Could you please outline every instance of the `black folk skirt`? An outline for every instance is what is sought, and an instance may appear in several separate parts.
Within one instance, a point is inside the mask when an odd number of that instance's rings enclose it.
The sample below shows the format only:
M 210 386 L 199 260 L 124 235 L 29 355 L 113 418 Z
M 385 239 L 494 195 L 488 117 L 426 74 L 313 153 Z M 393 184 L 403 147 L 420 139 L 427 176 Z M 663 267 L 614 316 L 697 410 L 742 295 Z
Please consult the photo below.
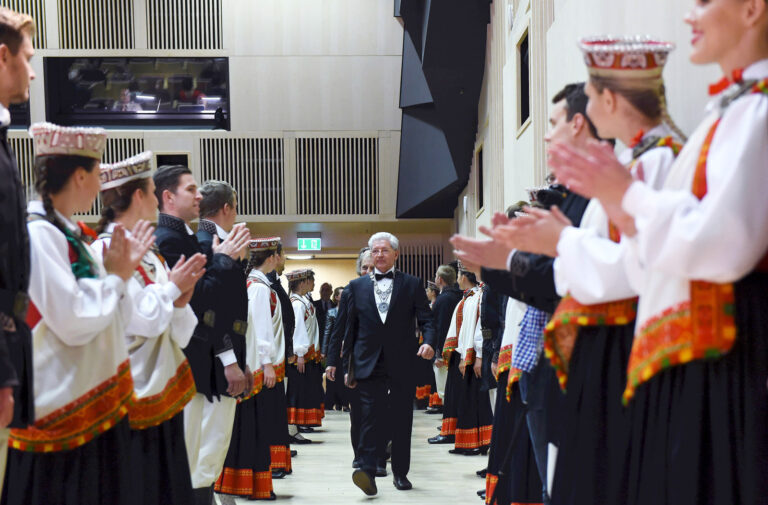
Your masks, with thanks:
M 184 434 L 184 411 L 155 427 L 139 430 L 131 430 L 132 493 L 134 505 L 154 504 L 186 505 L 194 502 L 194 498 Z
M 462 377 L 459 369 L 459 365 L 461 358 L 457 352 L 452 352 L 449 361 L 443 404 L 443 414 L 442 425 L 440 434 L 444 436 L 455 436 L 459 412 L 459 397 L 462 386 Z
M 768 499 L 768 273 L 752 273 L 735 284 L 735 312 L 737 335 L 733 348 L 727 355 L 715 359 L 699 360 L 666 369 L 638 388 L 632 402 L 632 452 L 630 456 L 629 493 L 628 505 L 767 505 Z
M 82 446 L 71 450 L 47 453 L 29 452 L 9 448 L 5 481 L 1 503 L 5 505 L 132 505 L 132 472 L 134 463 L 131 458 L 131 436 L 128 418 L 126 417 L 113 427 Z
M 463 377 L 459 375 L 460 382 L 458 383 L 460 388 L 458 404 L 459 408 L 455 438 L 455 448 L 460 449 L 470 450 L 487 448 L 490 443 L 493 421 L 493 415 L 488 391 L 481 392 L 482 379 L 475 376 L 473 367 L 467 366 Z
M 245 497 L 252 499 L 269 499 L 272 492 L 272 476 L 270 466 L 270 453 L 269 444 L 258 430 L 258 410 L 256 397 L 252 397 L 237 404 L 231 440 L 229 448 L 221 475 L 215 484 L 215 491 L 220 493 Z
M 628 478 L 632 406 L 626 407 L 622 404 L 622 396 L 627 380 L 627 367 L 633 340 L 634 323 L 620 326 L 581 327 L 571 358 L 562 421 L 563 435 L 558 453 L 552 493 L 552 505 L 624 504 L 627 500 Z
M 305 372 L 300 374 L 295 364 L 290 364 L 286 367 L 287 387 L 287 414 L 288 424 L 303 426 L 321 426 L 324 415 L 322 404 L 323 399 L 321 383 L 318 388 L 318 382 L 321 378 L 318 373 L 319 365 L 313 362 L 307 362 L 305 366 Z
M 268 443 L 270 448 L 271 470 L 279 470 L 292 471 L 292 466 L 290 452 L 287 416 L 287 406 L 284 382 L 280 381 L 272 388 L 264 387 L 256 397 L 258 416 L 258 424 L 259 436 L 264 438 Z

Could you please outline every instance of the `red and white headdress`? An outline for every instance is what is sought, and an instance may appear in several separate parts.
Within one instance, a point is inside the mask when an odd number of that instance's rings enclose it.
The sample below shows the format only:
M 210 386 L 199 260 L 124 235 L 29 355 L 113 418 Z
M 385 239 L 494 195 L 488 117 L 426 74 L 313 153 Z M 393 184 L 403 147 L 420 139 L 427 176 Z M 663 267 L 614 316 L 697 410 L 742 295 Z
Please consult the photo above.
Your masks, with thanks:
M 299 269 L 287 273 L 286 278 L 290 281 L 296 281 L 308 279 L 313 275 L 311 269 Z
M 102 191 L 118 187 L 132 180 L 151 177 L 153 173 L 152 166 L 152 151 L 146 151 L 140 154 L 113 164 L 101 164 L 100 168 L 101 186 Z
M 579 45 L 591 76 L 647 79 L 652 80 L 661 79 L 662 73 L 670 52 L 675 49 L 675 44 L 643 36 L 616 37 L 612 36 L 594 36 L 581 39 Z
M 67 156 L 81 156 L 101 160 L 106 146 L 107 132 L 101 128 L 64 127 L 45 122 L 34 124 L 30 127 L 29 132 L 33 139 L 35 156 L 46 156 L 50 155 Z
M 277 250 L 278 247 L 281 243 L 281 237 L 269 237 L 267 238 L 262 238 L 252 239 L 249 243 L 249 250 L 252 252 L 273 250 Z

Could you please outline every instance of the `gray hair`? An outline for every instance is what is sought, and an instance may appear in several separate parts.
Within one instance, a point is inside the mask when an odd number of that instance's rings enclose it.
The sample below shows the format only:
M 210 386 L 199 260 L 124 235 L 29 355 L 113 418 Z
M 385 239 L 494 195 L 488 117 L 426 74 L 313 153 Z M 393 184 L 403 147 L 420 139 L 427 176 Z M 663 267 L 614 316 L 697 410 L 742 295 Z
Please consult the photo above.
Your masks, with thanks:
M 200 190 L 202 197 L 200 204 L 200 218 L 207 218 L 215 215 L 226 205 L 234 206 L 236 197 L 236 192 L 230 184 L 224 181 L 210 180 L 204 183 Z
M 362 265 L 364 261 L 368 258 L 372 256 L 371 252 L 369 248 L 365 248 L 359 255 L 356 264 L 356 271 L 358 276 L 362 275 Z
M 368 242 L 369 247 L 373 248 L 373 243 L 377 241 L 385 240 L 389 242 L 393 250 L 398 251 L 399 249 L 399 241 L 396 236 L 390 233 L 386 232 L 377 232 L 371 236 Z

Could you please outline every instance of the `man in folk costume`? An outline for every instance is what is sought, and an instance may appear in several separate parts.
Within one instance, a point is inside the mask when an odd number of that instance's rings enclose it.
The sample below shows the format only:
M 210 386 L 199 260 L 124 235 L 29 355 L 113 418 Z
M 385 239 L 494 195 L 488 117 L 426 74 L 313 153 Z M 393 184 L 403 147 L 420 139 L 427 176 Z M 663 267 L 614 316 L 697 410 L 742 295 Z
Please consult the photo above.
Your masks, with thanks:
M 34 422 L 32 347 L 31 332 L 25 320 L 29 297 L 27 293 L 30 273 L 29 241 L 26 223 L 26 201 L 15 156 L 8 143 L 7 134 L 11 119 L 8 109 L 11 104 L 26 102 L 29 98 L 29 82 L 36 77 L 29 62 L 34 53 L 32 38 L 35 31 L 35 23 L 31 17 L 0 7 L 0 97 L 0 176 L 4 182 L 0 187 L 0 225 L 2 229 L 0 247 L 4 251 L 0 263 L 0 475 L 4 475 L 7 452 L 8 427 L 23 428 Z
M 338 324 L 344 329 L 349 321 L 352 340 L 349 345 L 350 369 L 359 390 L 362 415 L 361 436 L 358 454 L 362 459 L 362 468 L 353 472 L 353 482 L 369 496 L 377 493 L 375 478 L 377 461 L 383 449 L 382 444 L 387 428 L 384 424 L 390 422 L 392 437 L 392 468 L 394 486 L 401 491 L 411 489 L 412 485 L 406 476 L 410 468 L 410 446 L 412 429 L 413 399 L 415 393 L 414 360 L 419 358 L 431 360 L 434 354 L 435 339 L 431 313 L 421 281 L 416 277 L 395 271 L 394 265 L 399 253 L 399 242 L 394 235 L 382 232 L 373 235 L 368 241 L 376 268 L 372 275 L 352 280 L 348 285 L 350 306 L 345 320 L 339 316 Z M 425 343 L 419 347 L 414 331 L 414 318 L 418 321 Z M 330 376 L 334 378 L 336 362 L 331 362 Z
M 282 244 L 279 238 L 268 240 L 252 241 L 248 280 L 249 305 L 253 304 L 254 297 L 258 295 L 259 299 L 268 298 L 270 311 L 268 323 L 264 318 L 265 314 L 260 311 L 261 325 L 271 324 L 272 345 L 270 355 L 262 357 L 262 366 L 264 378 L 264 386 L 256 398 L 257 403 L 259 436 L 264 438 L 270 446 L 270 466 L 273 478 L 282 478 L 292 472 L 290 448 L 287 427 L 287 407 L 284 383 L 285 373 L 285 339 L 280 297 L 272 287 L 267 274 L 274 271 L 278 264 L 284 260 Z M 254 317 L 256 313 L 252 312 L 249 316 Z M 265 304 L 259 301 L 260 306 Z
M 83 235 L 94 236 L 96 232 L 71 221 L 72 215 L 90 210 L 100 190 L 98 163 L 106 145 L 106 131 L 96 128 L 65 128 L 47 123 L 37 123 L 30 128 L 35 150 L 35 187 L 40 199 L 28 205 L 31 270 L 29 293 L 31 302 L 26 318 L 33 335 L 33 362 L 35 377 L 35 423 L 29 427 L 11 430 L 3 504 L 131 504 L 130 427 L 126 416 L 134 389 L 125 337 L 125 322 L 130 320 L 133 309 L 131 297 L 126 296 L 127 283 L 152 243 L 152 229 L 148 222 L 140 220 L 129 237 L 122 226 L 117 226 L 110 247 L 105 252 L 103 265 L 94 260 L 94 252 Z
M 196 393 L 191 369 L 182 349 L 187 346 L 198 321 L 189 304 L 197 280 L 203 275 L 206 258 L 203 254 L 178 262 L 171 272 L 156 251 L 150 250 L 141 261 L 127 287 L 128 296 L 133 299 L 134 311 L 125 328 L 134 386 L 134 396 L 128 415 L 131 427 L 132 494 L 136 503 L 164 503 L 185 505 L 194 501 L 186 448 L 184 444 L 183 409 Z M 157 204 L 152 177 L 152 152 L 145 152 L 121 162 L 101 165 L 102 217 L 97 227 L 99 239 L 92 244 L 98 258 L 109 246 L 114 229 L 118 224 L 130 231 L 139 220 L 155 221 L 157 217 Z
M 229 445 L 236 408 L 236 397 L 242 394 L 250 381 L 243 372 L 246 367 L 244 359 L 244 329 L 246 313 L 237 313 L 242 301 L 232 299 L 232 294 L 239 293 L 245 298 L 245 275 L 238 260 L 249 239 L 249 232 L 243 228 L 233 231 L 224 241 L 215 241 L 207 257 L 206 272 L 196 286 L 190 303 L 198 318 L 198 324 L 188 346 L 184 350 L 191 367 L 198 393 L 185 408 L 185 438 L 197 503 L 209 505 L 212 500 L 213 486 L 221 472 Z M 201 197 L 195 180 L 187 166 L 160 166 L 154 177 L 160 212 L 156 233 L 158 249 L 172 268 L 181 257 L 189 258 L 204 251 L 188 224 L 198 217 Z M 227 295 L 222 297 L 222 286 Z
M 431 396 L 427 413 L 436 414 L 443 412 L 443 407 L 448 369 L 448 365 L 442 358 L 443 347 L 447 336 L 454 310 L 462 299 L 463 295 L 461 290 L 456 283 L 456 271 L 448 265 L 441 265 L 435 275 L 435 284 L 441 289 L 432 308 L 434 316 L 437 342 L 436 357 L 433 367 L 435 376 L 436 390 Z M 448 443 L 444 439 L 430 443 Z
M 278 237 L 252 239 L 249 244 L 248 277 L 248 328 L 246 338 L 246 360 L 253 373 L 253 388 L 238 404 L 232 438 L 222 474 L 216 484 L 216 491 L 224 494 L 246 497 L 252 500 L 274 500 L 275 495 L 272 489 L 272 473 L 270 467 L 270 435 L 264 428 L 268 417 L 275 413 L 260 410 L 257 399 L 265 389 L 273 389 L 277 383 L 277 373 L 272 361 L 278 353 L 282 355 L 284 349 L 276 347 L 274 327 L 281 324 L 277 297 L 270 288 L 266 273 L 273 270 L 279 260 L 278 247 L 282 246 Z
M 287 392 L 287 409 L 289 428 L 292 443 L 303 444 L 312 443 L 309 439 L 304 438 L 298 431 L 298 426 L 320 426 L 322 417 L 321 397 L 315 383 L 310 364 L 314 361 L 316 351 L 313 344 L 318 332 L 317 321 L 314 315 L 314 307 L 306 296 L 314 282 L 311 269 L 303 269 L 289 272 L 287 278 L 289 282 L 290 298 L 295 318 L 295 326 L 293 340 L 294 355 L 289 361 L 286 371 L 288 381 Z

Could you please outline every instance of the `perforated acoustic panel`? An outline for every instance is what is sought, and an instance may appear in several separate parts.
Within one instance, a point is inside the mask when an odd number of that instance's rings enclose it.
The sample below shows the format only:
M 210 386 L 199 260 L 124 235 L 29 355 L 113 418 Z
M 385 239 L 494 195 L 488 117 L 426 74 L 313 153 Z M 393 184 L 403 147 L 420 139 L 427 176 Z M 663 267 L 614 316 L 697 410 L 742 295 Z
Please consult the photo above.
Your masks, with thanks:
M 222 49 L 222 0 L 146 0 L 147 24 L 147 44 L 149 49 Z
M 425 286 L 428 281 L 434 281 L 436 271 L 443 261 L 443 248 L 441 244 L 435 243 L 426 243 L 422 244 L 401 244 L 400 249 L 400 254 L 398 260 L 398 269 L 404 272 L 420 278 Z
M 379 210 L 379 142 L 377 137 L 364 137 L 360 138 L 296 138 L 296 151 L 297 211 L 299 215 L 318 215 L 329 214 L 344 215 L 377 214 Z
M 131 49 L 135 47 L 133 0 L 58 0 L 59 41 L 61 49 Z
M 34 197 L 34 167 L 33 163 L 34 159 L 33 141 L 24 131 L 23 136 L 9 136 L 8 140 L 10 146 L 16 157 L 20 173 L 21 181 L 25 188 L 27 201 Z
M 200 142 L 201 164 L 201 183 L 211 179 L 227 181 L 234 187 L 238 194 L 238 213 L 243 216 L 285 215 L 284 169 L 284 147 L 282 138 L 219 138 L 202 138 Z
M 35 20 L 36 28 L 36 33 L 33 42 L 34 48 L 43 49 L 47 48 L 47 44 L 45 12 L 45 0 L 2 0 L 0 3 L 3 6 L 18 12 L 30 15 Z

